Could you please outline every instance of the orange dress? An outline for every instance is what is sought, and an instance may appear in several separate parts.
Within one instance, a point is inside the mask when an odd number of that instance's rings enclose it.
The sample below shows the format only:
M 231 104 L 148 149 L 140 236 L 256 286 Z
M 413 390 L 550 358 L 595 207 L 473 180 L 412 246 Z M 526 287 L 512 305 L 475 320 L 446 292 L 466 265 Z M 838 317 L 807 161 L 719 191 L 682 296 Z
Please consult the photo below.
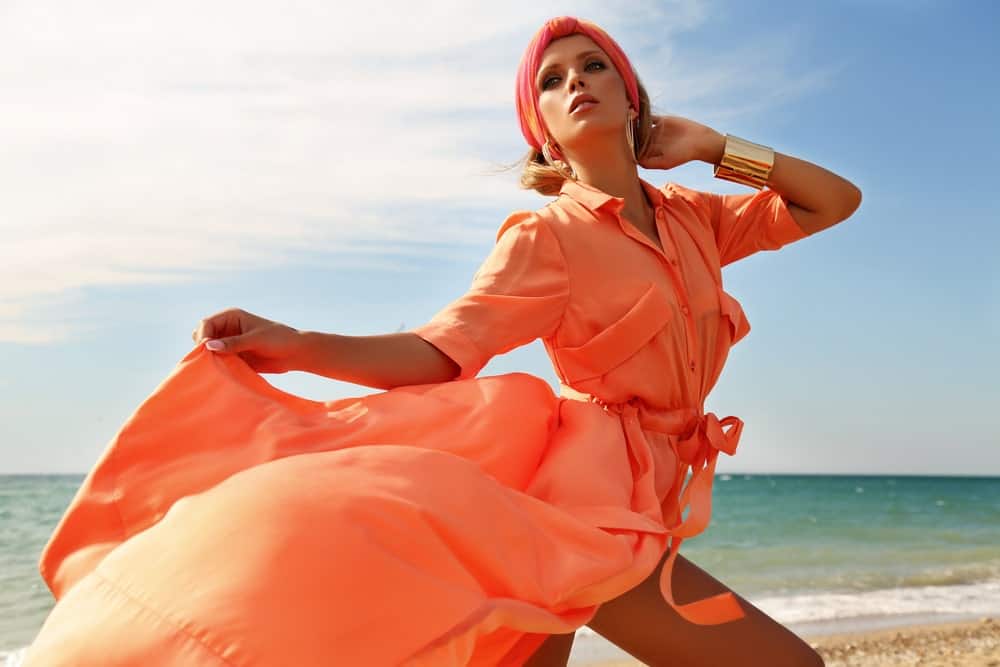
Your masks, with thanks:
M 456 381 L 400 387 L 362 397 L 316 402 L 277 389 L 235 356 L 193 348 L 125 423 L 85 480 L 43 551 L 39 570 L 58 601 L 26 654 L 24 665 L 161 665 L 262 667 L 276 665 L 520 665 L 553 633 L 569 633 L 590 621 L 600 605 L 642 582 L 671 548 L 659 583 L 666 602 L 693 623 L 713 624 L 741 618 L 744 613 L 731 593 L 676 606 L 669 575 L 681 541 L 702 531 L 709 521 L 712 479 L 719 451 L 734 455 L 743 422 L 703 411 L 703 402 L 721 372 L 730 347 L 749 332 L 740 304 L 722 288 L 720 267 L 761 250 L 774 250 L 805 236 L 780 197 L 769 189 L 735 196 L 701 192 L 670 183 L 660 188 L 641 182 L 653 203 L 662 249 L 619 215 L 624 201 L 585 184 L 567 180 L 558 198 L 536 211 L 515 211 L 501 225 L 496 244 L 465 293 L 413 331 L 454 359 L 462 371 Z M 524 373 L 475 377 L 490 358 L 541 337 L 561 382 L 558 396 L 543 379 Z

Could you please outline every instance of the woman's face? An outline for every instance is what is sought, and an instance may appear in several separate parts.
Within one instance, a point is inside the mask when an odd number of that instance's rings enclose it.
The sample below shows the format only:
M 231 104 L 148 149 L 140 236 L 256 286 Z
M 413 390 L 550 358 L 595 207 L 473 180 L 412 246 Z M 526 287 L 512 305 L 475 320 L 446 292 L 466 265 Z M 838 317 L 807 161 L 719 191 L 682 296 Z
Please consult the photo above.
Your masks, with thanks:
M 552 41 L 545 50 L 535 80 L 539 108 L 550 137 L 562 150 L 563 154 L 571 153 L 584 142 L 619 141 L 625 145 L 625 124 L 630 106 L 624 81 L 606 54 L 587 35 L 575 34 Z M 583 94 L 592 96 L 597 102 L 580 104 L 571 111 L 571 105 Z

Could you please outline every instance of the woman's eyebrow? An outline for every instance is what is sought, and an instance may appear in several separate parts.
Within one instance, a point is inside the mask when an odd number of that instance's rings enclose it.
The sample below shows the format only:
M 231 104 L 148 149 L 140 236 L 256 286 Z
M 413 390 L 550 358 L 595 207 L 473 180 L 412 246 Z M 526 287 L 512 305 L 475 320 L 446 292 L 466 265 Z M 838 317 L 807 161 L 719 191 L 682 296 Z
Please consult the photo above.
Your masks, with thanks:
M 581 60 L 587 56 L 595 54 L 602 54 L 602 51 L 598 50 L 589 50 L 580 53 L 576 56 L 577 60 Z M 547 73 L 548 70 L 554 67 L 560 63 L 556 62 L 553 62 L 546 65 L 539 70 L 539 78 L 543 75 Z

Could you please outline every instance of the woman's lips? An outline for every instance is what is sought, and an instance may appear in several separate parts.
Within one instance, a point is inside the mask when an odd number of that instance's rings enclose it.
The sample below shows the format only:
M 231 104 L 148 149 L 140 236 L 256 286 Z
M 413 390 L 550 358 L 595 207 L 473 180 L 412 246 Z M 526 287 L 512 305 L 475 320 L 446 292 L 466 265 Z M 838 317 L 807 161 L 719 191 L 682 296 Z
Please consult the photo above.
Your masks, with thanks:
M 584 101 L 574 108 L 570 115 L 575 115 L 583 112 L 597 105 L 599 102 Z

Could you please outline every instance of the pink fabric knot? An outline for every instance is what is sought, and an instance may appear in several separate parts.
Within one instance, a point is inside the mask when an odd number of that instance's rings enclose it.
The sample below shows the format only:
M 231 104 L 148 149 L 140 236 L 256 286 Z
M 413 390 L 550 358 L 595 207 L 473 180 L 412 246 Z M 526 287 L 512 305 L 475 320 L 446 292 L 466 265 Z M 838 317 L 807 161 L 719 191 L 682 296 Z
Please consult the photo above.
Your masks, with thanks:
M 712 455 L 717 456 L 719 451 L 723 452 L 731 456 L 735 454 L 743 426 L 743 421 L 734 416 L 728 416 L 720 420 L 714 413 L 708 412 L 698 422 L 694 431 L 688 436 L 677 442 L 677 455 L 685 462 L 698 467 Z M 723 429 L 727 424 L 731 427 L 728 432 Z
M 681 605 L 673 598 L 671 577 L 678 551 L 684 539 L 702 533 L 710 521 L 712 486 L 717 458 L 720 451 L 730 455 L 735 454 L 744 422 L 735 416 L 728 416 L 720 420 L 714 413 L 703 413 L 699 407 L 657 408 L 634 396 L 623 402 L 609 402 L 563 385 L 562 393 L 566 396 L 595 403 L 611 414 L 619 415 L 634 464 L 633 472 L 636 488 L 633 500 L 633 510 L 648 516 L 659 513 L 670 537 L 664 547 L 670 551 L 663 564 L 659 579 L 660 592 L 667 604 L 688 621 L 700 625 L 716 625 L 744 618 L 746 614 L 736 597 L 729 591 Z M 681 461 L 692 469 L 691 478 L 679 496 L 669 495 L 658 509 L 649 506 L 660 501 L 653 497 L 652 483 L 653 471 L 643 431 L 647 430 L 676 435 L 676 454 Z M 685 509 L 690 509 L 688 516 L 682 520 Z

